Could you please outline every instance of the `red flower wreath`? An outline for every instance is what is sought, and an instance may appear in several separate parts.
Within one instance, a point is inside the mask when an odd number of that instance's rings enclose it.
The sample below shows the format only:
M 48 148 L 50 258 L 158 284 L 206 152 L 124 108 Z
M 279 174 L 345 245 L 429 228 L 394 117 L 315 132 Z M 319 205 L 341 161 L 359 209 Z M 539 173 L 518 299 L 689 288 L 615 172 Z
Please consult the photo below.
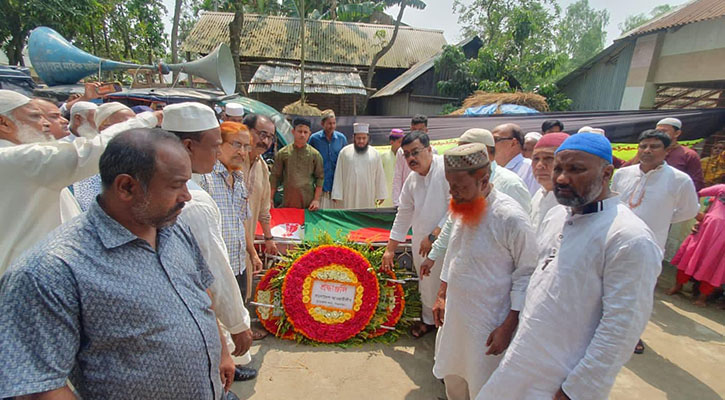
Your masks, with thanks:
M 283 335 L 279 335 L 279 325 L 280 318 L 273 313 L 274 309 L 267 308 L 269 312 L 264 314 L 262 311 L 263 307 L 257 306 L 256 313 L 262 325 L 266 330 L 274 335 L 283 339 L 287 339 L 294 340 L 295 336 L 293 331 L 290 330 Z M 278 267 L 274 267 L 267 271 L 258 284 L 255 293 L 255 301 L 260 303 L 260 291 L 272 290 L 269 288 L 271 280 L 275 278 L 282 270 Z M 272 291 L 272 295 L 268 297 L 274 298 L 274 291 Z M 277 307 L 281 307 L 281 305 L 271 304 Z M 265 299 L 265 303 L 270 300 Z M 270 303 L 274 303 L 272 300 Z
M 400 283 L 388 281 L 386 284 L 387 287 L 392 287 L 394 291 L 395 303 L 395 307 L 387 315 L 387 320 L 381 324 L 384 326 L 394 328 L 399 321 L 403 314 L 405 303 L 405 295 L 403 287 Z M 391 330 L 380 327 L 368 337 L 372 338 L 379 337 Z M 388 273 L 381 271 L 380 274 L 386 274 L 393 279 L 397 279 L 393 271 L 388 272 Z
M 358 252 L 345 246 L 325 245 L 312 249 L 295 260 L 289 269 L 285 278 L 282 289 L 282 303 L 288 319 L 297 332 L 314 341 L 329 343 L 336 343 L 344 341 L 354 336 L 360 332 L 368 325 L 376 310 L 379 298 L 379 290 L 377 278 L 368 260 Z M 343 322 L 333 324 L 320 322 L 311 315 L 303 299 L 303 287 L 305 280 L 315 271 L 331 265 L 339 265 L 353 272 L 362 290 L 362 296 L 358 311 L 350 312 L 352 316 Z

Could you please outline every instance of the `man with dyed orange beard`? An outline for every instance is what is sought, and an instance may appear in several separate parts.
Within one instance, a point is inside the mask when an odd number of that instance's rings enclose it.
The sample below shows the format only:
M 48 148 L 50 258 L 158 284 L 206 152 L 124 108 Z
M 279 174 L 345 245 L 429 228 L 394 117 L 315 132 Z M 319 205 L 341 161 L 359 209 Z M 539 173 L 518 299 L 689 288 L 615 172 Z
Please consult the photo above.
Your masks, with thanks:
M 433 311 L 435 323 L 439 328 L 433 372 L 436 377 L 445 381 L 447 398 L 453 400 L 474 398 L 496 368 L 518 325 L 518 315 L 523 306 L 527 285 L 536 264 L 536 238 L 527 214 L 514 199 L 496 190 L 490 182 L 490 165 L 485 144 L 473 143 L 451 149 L 444 154 L 445 175 L 450 187 L 451 200 L 450 208 L 453 225 L 449 244 L 441 274 L 441 285 Z

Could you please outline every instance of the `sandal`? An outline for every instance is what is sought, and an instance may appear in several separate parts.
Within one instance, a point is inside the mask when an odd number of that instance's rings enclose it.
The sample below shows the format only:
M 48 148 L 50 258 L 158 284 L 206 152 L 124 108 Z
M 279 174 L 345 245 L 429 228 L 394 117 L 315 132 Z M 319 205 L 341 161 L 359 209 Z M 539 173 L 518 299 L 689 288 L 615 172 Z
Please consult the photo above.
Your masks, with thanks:
M 410 329 L 410 334 L 415 338 L 420 338 L 432 331 L 436 329 L 434 325 L 429 325 L 422 322 L 417 322 L 417 323 L 413 325 Z
M 645 348 L 645 346 L 641 339 L 640 339 L 635 347 L 634 352 L 634 354 L 641 354 L 644 352 Z
M 269 334 L 266 330 L 261 330 L 256 328 L 252 328 L 252 339 L 255 341 L 263 339 Z

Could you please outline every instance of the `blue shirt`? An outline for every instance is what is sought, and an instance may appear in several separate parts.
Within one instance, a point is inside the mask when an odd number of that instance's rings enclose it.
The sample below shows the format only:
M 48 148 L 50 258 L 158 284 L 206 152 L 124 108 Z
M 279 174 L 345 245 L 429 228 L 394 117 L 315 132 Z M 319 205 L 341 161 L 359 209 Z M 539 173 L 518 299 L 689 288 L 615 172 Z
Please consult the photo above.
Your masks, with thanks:
M 323 192 L 332 192 L 334 176 L 339 153 L 348 143 L 346 137 L 341 132 L 333 131 L 332 140 L 328 141 L 323 129 L 310 136 L 308 143 L 312 146 L 323 156 L 324 175 Z
M 201 176 L 199 184 L 204 190 L 208 192 L 216 203 L 221 213 L 221 219 L 222 236 L 226 245 L 232 269 L 235 275 L 240 275 L 245 271 L 246 253 L 246 242 L 244 222 L 250 215 L 248 193 L 244 183 L 244 174 L 240 171 L 234 171 L 230 173 L 221 162 L 217 161 L 212 172 Z M 232 187 L 226 182 L 230 175 L 234 176 Z
M 101 193 L 102 185 L 100 174 L 95 174 L 95 175 L 74 183 L 72 186 L 72 191 L 82 211 L 86 212 L 95 201 L 96 197 Z
M 0 280 L 0 398 L 41 392 L 63 387 L 69 379 L 83 399 L 220 399 L 223 393 L 219 372 L 221 349 L 215 316 L 211 308 L 211 301 L 205 290 L 214 281 L 187 226 L 178 224 L 158 230 L 156 250 L 111 218 L 96 201 L 86 213 L 61 226 L 19 259 Z

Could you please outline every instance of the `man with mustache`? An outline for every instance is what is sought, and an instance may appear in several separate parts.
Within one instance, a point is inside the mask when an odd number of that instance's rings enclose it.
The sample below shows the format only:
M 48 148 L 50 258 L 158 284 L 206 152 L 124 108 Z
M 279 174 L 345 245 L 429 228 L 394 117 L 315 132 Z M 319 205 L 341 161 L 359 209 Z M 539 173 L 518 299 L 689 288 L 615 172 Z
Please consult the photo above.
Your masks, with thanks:
M 374 208 L 382 203 L 387 196 L 386 182 L 381 157 L 377 150 L 369 147 L 369 124 L 361 123 L 354 123 L 353 144 L 345 146 L 340 152 L 338 157 L 331 197 L 337 209 L 363 209 Z
M 540 186 L 534 177 L 531 168 L 531 160 L 524 157 L 522 153 L 525 142 L 523 130 L 517 124 L 507 123 L 495 127 L 492 132 L 495 142 L 495 157 L 497 164 L 506 168 L 520 176 L 526 184 L 532 196 Z
M 271 231 L 271 217 L 270 213 L 271 203 L 271 190 L 269 178 L 269 168 L 262 156 L 268 149 L 274 146 L 276 130 L 273 122 L 266 116 L 254 113 L 248 113 L 244 118 L 244 123 L 250 134 L 252 147 L 242 166 L 242 170 L 249 195 L 250 216 L 245 221 L 245 227 L 246 239 L 248 243 L 254 243 L 257 221 L 261 225 L 264 237 L 265 253 L 270 254 L 277 254 L 278 250 Z M 261 339 L 268 333 L 264 330 L 259 332 L 253 329 L 255 340 Z M 252 294 L 252 276 L 250 273 L 247 277 L 247 293 Z M 252 264 L 252 259 L 247 255 L 247 263 Z
M 403 185 L 411 171 L 405 158 L 401 147 L 399 147 L 396 154 L 395 169 L 393 179 L 392 199 L 393 205 L 397 207 L 399 204 L 399 199 Z M 415 131 L 421 131 L 427 134 L 428 132 L 428 120 L 426 116 L 421 114 L 417 114 L 411 119 L 410 128 L 410 132 Z M 434 148 L 433 153 L 437 154 Z
M 249 195 L 244 182 L 242 171 L 244 160 L 251 148 L 249 132 L 246 126 L 240 123 L 226 121 L 220 125 L 222 141 L 220 154 L 218 160 L 214 166 L 212 172 L 201 176 L 199 185 L 210 194 L 220 209 L 222 220 L 222 235 L 228 251 L 231 266 L 240 288 L 242 297 L 246 299 L 247 281 L 247 274 L 257 272 L 262 269 L 262 263 L 253 247 L 253 243 L 247 243 L 244 222 L 249 216 Z M 247 252 L 250 256 L 252 261 L 252 271 L 248 272 L 246 262 Z
M 700 208 L 698 195 L 693 182 L 687 174 L 668 165 L 665 160 L 667 154 L 666 150 L 670 144 L 670 138 L 665 132 L 651 129 L 642 132 L 639 137 L 638 155 L 639 163 L 618 169 L 614 175 L 612 182 L 612 190 L 619 193 L 621 201 L 631 209 L 638 217 L 642 219 L 654 233 L 659 246 L 664 252 L 670 225 L 692 219 L 696 216 Z M 644 344 L 640 339 L 634 350 L 636 354 L 641 354 L 645 348 Z
M 85 399 L 121 398 L 128 399 L 176 398 L 221 399 L 233 380 L 233 362 L 221 338 L 207 289 L 213 280 L 194 237 L 184 225 L 174 223 L 190 196 L 186 184 L 192 172 L 188 153 L 175 135 L 161 130 L 137 129 L 121 133 L 110 141 L 99 162 L 104 190 L 89 211 L 54 231 L 17 261 L 0 280 L 0 326 L 8 327 L 0 338 L 0 398 L 29 395 L 38 399 L 70 399 L 75 397 L 67 382 Z
M 336 130 L 336 116 L 332 109 L 322 110 L 321 121 L 323 129 L 313 134 L 307 134 L 309 145 L 319 152 L 323 160 L 324 168 L 324 182 L 322 186 L 322 191 L 319 208 L 335 208 L 331 195 L 338 158 L 342 148 L 348 145 L 347 139 L 344 134 Z
M 69 121 L 63 117 L 59 108 L 53 103 L 45 99 L 35 98 L 30 101 L 44 113 L 45 118 L 49 121 L 50 125 L 49 131 L 56 140 L 61 139 L 69 135 L 70 133 L 68 129 Z
M 613 172 L 611 143 L 604 136 L 591 133 L 579 133 L 565 140 L 556 152 L 553 173 L 554 193 L 560 205 L 550 210 L 538 230 L 538 263 L 527 290 L 524 308 L 520 315 L 518 329 L 497 369 L 478 394 L 477 399 L 606 399 L 620 369 L 632 355 L 632 351 L 652 312 L 654 286 L 661 267 L 662 252 L 651 230 L 608 187 Z
M 70 138 L 81 137 L 91 138 L 98 134 L 94 120 L 95 112 L 99 106 L 91 102 L 79 101 L 72 105 L 70 112 L 70 122 L 69 129 L 72 134 Z
M 108 141 L 121 130 L 112 129 L 91 139 L 80 138 L 72 143 L 55 141 L 50 132 L 50 125 L 43 112 L 24 95 L 8 90 L 0 90 L 0 174 L 4 189 L 0 193 L 0 202 L 3 206 L 0 216 L 2 231 L 0 238 L 0 276 L 14 259 L 61 223 L 60 202 L 61 191 L 68 186 L 98 172 L 98 161 Z M 128 129 L 136 126 L 125 124 L 122 128 Z
M 409 167 L 413 172 L 406 180 L 401 193 L 400 202 L 387 246 L 382 259 L 382 267 L 389 270 L 393 267 L 395 252 L 399 244 L 406 241 L 407 232 L 412 228 L 413 263 L 418 274 L 422 279 L 420 267 L 431 248 L 447 218 L 448 202 L 450 198 L 448 183 L 445 178 L 445 172 L 442 156 L 433 154 L 428 135 L 421 131 L 412 131 L 403 137 L 402 148 Z M 411 334 L 415 337 L 420 337 L 436 329 L 432 311 L 440 284 L 440 273 L 443 260 L 438 259 L 431 270 L 431 277 L 420 280 L 418 285 L 422 304 L 422 320 L 412 327 Z
M 536 263 L 536 239 L 527 214 L 513 199 L 497 190 L 489 181 L 491 171 L 486 146 L 477 142 L 453 148 L 444 154 L 445 175 L 450 187 L 451 201 L 450 205 L 451 217 L 454 221 L 447 254 L 441 273 L 441 284 L 433 311 L 436 325 L 440 327 L 436 341 L 434 375 L 445 382 L 447 398 L 453 400 L 474 398 L 496 368 L 517 327 L 519 311 L 523 308 L 526 289 Z
M 559 204 L 553 192 L 553 186 L 552 175 L 556 149 L 570 136 L 563 132 L 554 132 L 544 135 L 534 148 L 532 155 L 532 167 L 533 173 L 537 181 L 541 186 L 536 192 L 531 200 L 530 213 L 532 224 L 536 230 L 539 226 L 549 210 Z
M 213 306 L 218 319 L 222 324 L 222 330 L 229 349 L 236 356 L 242 356 L 245 363 L 251 362 L 251 358 L 248 351 L 252 341 L 249 312 L 244 306 L 240 290 L 229 262 L 229 258 L 221 229 L 221 213 L 213 198 L 192 180 L 188 180 L 187 185 L 191 199 L 187 202 L 178 220 L 187 225 L 190 229 L 215 280 L 209 289 L 211 293 Z M 213 110 L 204 104 L 193 102 L 170 104 L 164 108 L 163 128 L 178 136 L 190 156 L 192 172 L 196 174 L 205 174 L 211 172 L 217 160 L 222 142 L 220 126 Z M 257 376 L 256 370 L 247 367 L 235 366 L 235 380 L 246 380 Z

